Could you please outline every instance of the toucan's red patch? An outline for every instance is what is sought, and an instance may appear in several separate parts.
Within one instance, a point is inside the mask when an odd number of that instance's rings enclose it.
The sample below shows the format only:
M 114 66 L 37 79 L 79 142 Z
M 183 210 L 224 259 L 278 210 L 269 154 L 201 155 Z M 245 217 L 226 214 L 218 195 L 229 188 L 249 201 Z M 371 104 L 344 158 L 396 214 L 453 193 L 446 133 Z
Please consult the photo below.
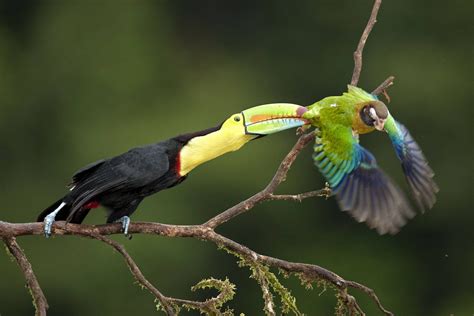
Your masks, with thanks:
M 88 203 L 83 206 L 85 208 L 89 209 L 98 208 L 100 205 L 101 204 L 97 201 L 92 201 Z

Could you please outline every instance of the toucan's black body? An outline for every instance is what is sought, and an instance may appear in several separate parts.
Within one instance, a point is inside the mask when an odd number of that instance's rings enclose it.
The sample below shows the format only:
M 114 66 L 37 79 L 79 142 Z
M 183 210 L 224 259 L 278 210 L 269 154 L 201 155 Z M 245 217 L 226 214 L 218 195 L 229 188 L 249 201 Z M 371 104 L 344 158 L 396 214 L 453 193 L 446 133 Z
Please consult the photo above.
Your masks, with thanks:
M 291 128 L 302 126 L 308 122 L 300 116 L 307 109 L 298 105 L 286 103 L 278 103 L 256 106 L 232 115 L 219 126 L 192 133 L 180 135 L 155 144 L 134 148 L 125 153 L 112 158 L 97 161 L 79 170 L 73 175 L 70 190 L 67 194 L 45 210 L 39 215 L 38 221 L 44 221 L 44 232 L 46 237 L 51 236 L 53 223 L 57 220 L 65 220 L 72 223 L 81 223 L 93 207 L 104 206 L 108 211 L 107 223 L 121 221 L 123 232 L 127 235 L 130 222 L 129 216 L 134 212 L 145 197 L 165 189 L 175 186 L 183 181 L 191 170 L 204 163 L 227 153 L 238 150 L 245 144 L 257 138 Z
M 81 223 L 87 215 L 91 208 L 102 206 L 108 210 L 107 223 L 113 222 L 124 216 L 128 216 L 133 213 L 144 198 L 159 191 L 172 187 L 182 182 L 187 177 L 179 175 L 179 155 L 182 148 L 194 137 L 203 136 L 218 130 L 220 126 L 197 132 L 181 135 L 155 144 L 134 148 L 125 153 L 111 158 L 98 161 L 88 165 L 77 171 L 72 178 L 71 191 L 40 214 L 37 220 L 41 221 L 63 203 L 65 204 L 56 215 L 55 220 L 65 220 L 72 223 Z

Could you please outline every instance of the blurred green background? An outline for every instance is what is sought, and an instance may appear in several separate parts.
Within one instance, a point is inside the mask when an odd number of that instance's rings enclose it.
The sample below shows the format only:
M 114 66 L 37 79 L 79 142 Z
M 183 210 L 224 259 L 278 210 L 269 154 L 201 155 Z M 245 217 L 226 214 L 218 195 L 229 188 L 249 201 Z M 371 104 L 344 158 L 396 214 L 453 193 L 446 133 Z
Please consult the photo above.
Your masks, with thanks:
M 352 54 L 370 13 L 372 1 L 130 1 L 64 1 L 4 0 L 0 2 L 0 101 L 1 221 L 28 222 L 63 193 L 73 171 L 92 161 L 117 154 L 135 146 L 158 141 L 178 134 L 214 126 L 233 113 L 257 104 L 286 101 L 306 105 L 328 95 L 339 95 L 349 82 L 353 67 Z M 334 200 L 314 199 L 301 203 L 268 202 L 220 227 L 217 231 L 260 252 L 288 260 L 318 264 L 375 289 L 387 308 L 399 315 L 471 315 L 474 311 L 474 264 L 472 194 L 472 129 L 467 120 L 472 117 L 472 2 L 417 1 L 384 1 L 376 26 L 367 44 L 360 86 L 371 91 L 390 74 L 397 77 L 395 86 L 390 89 L 392 114 L 408 126 L 429 159 L 441 189 L 438 202 L 432 210 L 413 219 L 397 236 L 380 236 L 338 209 Z M 156 315 L 152 295 L 136 286 L 121 257 L 100 242 L 74 237 L 23 237 L 18 240 L 30 258 L 50 305 L 50 315 Z M 264 187 L 296 139 L 293 130 L 259 140 L 196 169 L 184 184 L 146 199 L 131 220 L 183 224 L 199 224 Z M 204 277 L 228 278 L 237 284 L 237 297 L 229 304 L 235 311 L 253 315 L 263 314 L 261 293 L 246 269 L 238 268 L 234 258 L 207 242 L 137 235 L 130 242 L 122 236 L 113 237 L 124 244 L 148 278 L 167 295 L 189 298 L 207 298 L 215 292 L 193 293 L 188 289 Z M 0 252 L 0 315 L 33 315 L 33 307 L 21 272 L 4 252 Z M 325 182 L 310 162 L 311 148 L 304 150 L 279 192 L 294 193 L 321 188 Z M 295 279 L 283 280 L 296 296 L 301 310 L 310 315 L 331 315 L 334 310 L 335 299 L 332 291 L 305 291 Z M 406 191 L 407 187 L 388 138 L 375 132 L 360 141 L 377 156 L 379 163 Z M 379 315 L 373 302 L 355 292 L 368 315 Z M 104 223 L 104 211 L 96 210 L 87 218 L 86 223 Z

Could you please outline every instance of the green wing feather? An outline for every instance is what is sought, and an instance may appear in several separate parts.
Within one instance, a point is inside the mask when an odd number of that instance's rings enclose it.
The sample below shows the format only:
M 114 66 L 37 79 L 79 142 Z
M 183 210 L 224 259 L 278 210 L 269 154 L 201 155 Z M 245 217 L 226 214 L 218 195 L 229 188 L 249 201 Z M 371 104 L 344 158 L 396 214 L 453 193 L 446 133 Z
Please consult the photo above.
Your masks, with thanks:
M 308 111 L 304 116 L 305 118 L 309 118 L 317 116 L 318 109 L 324 107 L 329 106 L 336 103 L 343 106 L 348 106 L 352 108 L 355 104 L 371 101 L 377 100 L 377 97 L 365 91 L 358 87 L 348 85 L 348 91 L 343 93 L 342 96 L 330 96 L 323 99 L 307 107 Z
M 349 212 L 358 222 L 366 222 L 371 228 L 375 228 L 380 234 L 395 233 L 405 224 L 407 219 L 413 217 L 414 213 L 402 192 L 384 172 L 378 168 L 376 161 L 371 153 L 358 144 L 358 140 L 353 137 L 350 125 L 332 124 L 327 126 L 323 125 L 317 133 L 316 142 L 314 148 L 313 161 L 328 182 L 335 195 L 341 209 Z

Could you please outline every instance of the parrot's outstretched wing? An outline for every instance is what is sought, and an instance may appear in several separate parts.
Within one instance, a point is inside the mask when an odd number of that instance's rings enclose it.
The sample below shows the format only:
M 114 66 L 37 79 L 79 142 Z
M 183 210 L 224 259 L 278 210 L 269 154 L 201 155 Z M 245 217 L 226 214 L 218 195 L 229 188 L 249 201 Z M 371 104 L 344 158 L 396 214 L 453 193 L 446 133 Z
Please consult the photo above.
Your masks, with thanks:
M 389 233 L 394 234 L 405 224 L 407 220 L 415 215 L 403 193 L 377 165 L 375 158 L 370 152 L 358 144 L 358 140 L 352 135 L 352 128 L 339 125 L 326 130 L 321 130 L 316 138 L 313 157 L 314 163 L 327 180 L 342 210 L 347 211 L 359 222 L 366 222 L 371 228 L 375 228 L 379 234 Z
M 407 181 L 410 187 L 414 197 L 419 207 L 423 211 L 432 208 L 436 201 L 436 193 L 440 190 L 433 179 L 434 174 L 433 170 L 429 167 L 428 163 L 419 146 L 410 134 L 405 126 L 394 120 L 390 115 L 385 125 L 385 129 L 390 137 L 393 146 L 400 161 Z

